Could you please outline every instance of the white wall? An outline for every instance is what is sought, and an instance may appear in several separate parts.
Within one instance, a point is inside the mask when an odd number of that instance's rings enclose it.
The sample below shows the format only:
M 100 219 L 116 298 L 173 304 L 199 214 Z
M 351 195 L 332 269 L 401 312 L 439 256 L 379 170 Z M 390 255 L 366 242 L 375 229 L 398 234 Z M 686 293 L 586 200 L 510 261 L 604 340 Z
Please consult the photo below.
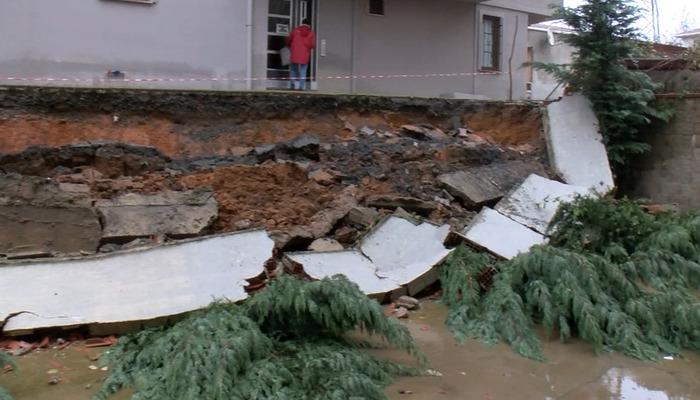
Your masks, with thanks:
M 163 0 L 154 5 L 146 5 L 110 0 L 0 0 L 0 75 L 76 77 L 89 80 L 103 78 L 108 69 L 127 70 L 127 78 L 148 76 L 241 78 L 247 75 L 246 55 L 248 51 L 246 30 L 247 4 L 245 0 Z M 245 87 L 244 83 L 208 83 L 168 85 L 203 88 L 238 89 Z M 256 3 L 267 3 L 267 0 L 256 0 Z
M 555 34 L 555 46 L 550 44 L 546 32 L 533 30 L 529 30 L 528 34 L 529 40 L 529 44 L 533 49 L 534 61 L 539 62 L 561 64 L 567 64 L 571 62 L 571 56 L 574 50 L 570 45 L 561 42 L 561 38 L 559 34 Z M 558 86 L 558 84 L 553 76 L 543 71 L 533 70 L 532 95 L 532 100 L 545 100 L 549 95 L 549 99 L 556 99 L 562 96 L 564 92 L 564 86 Z

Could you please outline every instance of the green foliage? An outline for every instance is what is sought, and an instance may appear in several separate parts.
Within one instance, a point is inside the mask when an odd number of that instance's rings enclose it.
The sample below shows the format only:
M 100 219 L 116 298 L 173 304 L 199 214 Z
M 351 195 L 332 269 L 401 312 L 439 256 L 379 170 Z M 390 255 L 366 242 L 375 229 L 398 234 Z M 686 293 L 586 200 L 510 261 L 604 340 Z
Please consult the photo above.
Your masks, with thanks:
M 16 368 L 16 366 L 13 361 L 11 357 L 7 354 L 1 351 L 0 352 L 0 371 L 7 365 L 14 367 L 12 368 Z M 12 397 L 6 392 L 2 386 L 0 386 L 0 400 L 12 400 Z
M 458 339 L 472 337 L 490 344 L 502 341 L 511 345 L 515 352 L 529 358 L 541 360 L 544 356 L 538 339 L 532 328 L 534 324 L 541 324 L 548 336 L 557 333 L 563 342 L 575 335 L 592 344 L 597 351 L 617 351 L 641 359 L 656 359 L 663 354 L 678 354 L 683 349 L 700 350 L 700 303 L 697 291 L 700 287 L 700 217 L 695 214 L 665 214 L 654 216 L 644 214 L 636 203 L 627 200 L 593 199 L 580 198 L 571 205 L 565 206 L 557 216 L 552 245 L 535 247 L 528 253 L 501 264 L 492 288 L 486 293 L 474 290 L 473 280 L 489 259 L 465 249 L 459 249 L 443 267 L 442 276 L 445 302 L 451 307 L 447 323 Z
M 667 121 L 671 116 L 671 111 L 657 103 L 654 92 L 658 87 L 647 74 L 626 68 L 625 61 L 634 58 L 644 52 L 639 44 L 640 34 L 635 24 L 640 17 L 639 9 L 632 5 L 632 0 L 589 0 L 581 6 L 574 8 L 560 8 L 556 15 L 575 30 L 577 34 L 563 35 L 563 40 L 574 48 L 571 64 L 563 65 L 534 63 L 533 67 L 551 73 L 562 83 L 567 84 L 590 99 L 600 123 L 600 129 L 606 143 L 609 157 L 616 172 L 621 173 L 632 157 L 650 150 L 649 145 L 637 139 L 640 129 L 648 125 L 655 119 Z
M 243 305 L 217 304 L 172 326 L 148 330 L 121 338 L 104 361 L 112 366 L 110 374 L 95 399 L 104 399 L 126 387 L 132 387 L 135 392 L 131 399 L 203 399 L 220 400 L 385 399 L 383 389 L 394 376 L 415 374 L 416 370 L 376 359 L 360 349 L 361 344 L 346 339 L 347 334 L 360 330 L 379 336 L 395 347 L 405 350 L 423 359 L 406 328 L 397 321 L 385 317 L 379 304 L 369 299 L 353 284 L 341 276 L 311 283 L 288 277 L 280 277 Z

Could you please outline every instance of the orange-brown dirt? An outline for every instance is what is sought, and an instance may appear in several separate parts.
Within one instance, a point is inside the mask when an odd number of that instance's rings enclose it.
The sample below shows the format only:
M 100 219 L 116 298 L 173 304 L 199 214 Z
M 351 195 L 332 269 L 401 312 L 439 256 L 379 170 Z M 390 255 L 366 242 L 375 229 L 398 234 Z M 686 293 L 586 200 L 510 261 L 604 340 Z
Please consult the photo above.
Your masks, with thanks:
M 468 126 L 475 133 L 495 143 L 502 145 L 521 145 L 531 143 L 537 141 L 541 136 L 541 129 L 542 123 L 540 113 L 532 110 L 524 109 L 511 108 L 509 109 L 494 111 L 486 111 L 470 115 L 465 118 Z
M 145 146 L 152 146 L 171 158 L 182 159 L 210 156 L 224 156 L 234 154 L 236 147 L 253 147 L 294 139 L 306 134 L 311 134 L 326 142 L 349 140 L 356 136 L 346 127 L 346 123 L 357 129 L 366 126 L 373 129 L 397 132 L 405 124 L 430 123 L 445 130 L 449 129 L 446 121 L 423 114 L 407 112 L 361 112 L 341 110 L 335 115 L 329 113 L 310 116 L 305 113 L 282 119 L 264 119 L 241 122 L 228 118 L 211 118 L 206 120 L 193 118 L 177 118 L 153 115 L 146 117 L 126 114 L 118 115 L 107 114 L 85 113 L 39 114 L 11 113 L 0 118 L 0 130 L 2 137 L 0 144 L 0 153 L 20 152 L 31 146 L 43 146 L 56 147 L 65 145 L 99 141 L 112 141 Z M 528 108 L 508 108 L 502 110 L 482 111 L 467 115 L 462 118 L 474 132 L 498 144 L 515 145 L 537 141 L 540 136 L 540 114 Z

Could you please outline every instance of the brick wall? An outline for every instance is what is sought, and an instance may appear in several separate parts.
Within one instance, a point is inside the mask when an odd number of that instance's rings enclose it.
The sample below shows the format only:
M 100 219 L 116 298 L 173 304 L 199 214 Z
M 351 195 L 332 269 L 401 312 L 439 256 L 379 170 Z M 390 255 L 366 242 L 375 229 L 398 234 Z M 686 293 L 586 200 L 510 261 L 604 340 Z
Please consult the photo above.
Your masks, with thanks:
M 688 98 L 686 99 L 670 100 L 676 109 L 676 116 L 667 124 L 660 124 L 652 129 L 648 136 L 647 141 L 652 145 L 652 151 L 639 160 L 634 166 L 635 170 L 634 179 L 628 183 L 628 195 L 649 199 L 654 202 L 667 204 L 675 203 L 685 209 L 692 208 L 700 208 L 700 98 Z

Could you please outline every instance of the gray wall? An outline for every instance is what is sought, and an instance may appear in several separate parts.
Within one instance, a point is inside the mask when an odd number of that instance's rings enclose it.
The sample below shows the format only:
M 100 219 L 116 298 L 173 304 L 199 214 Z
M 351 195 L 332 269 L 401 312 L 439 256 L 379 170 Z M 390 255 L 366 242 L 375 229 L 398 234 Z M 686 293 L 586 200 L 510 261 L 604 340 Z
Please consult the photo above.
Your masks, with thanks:
M 90 79 L 102 78 L 107 70 L 114 68 L 127 71 L 129 76 L 147 76 L 241 78 L 247 75 L 246 0 L 163 0 L 152 6 L 111 0 L 1 0 L 0 6 L 0 75 L 45 76 L 63 76 Z M 210 82 L 191 84 L 168 83 L 164 86 L 189 86 L 228 89 L 245 87 L 244 83 L 223 83 Z M 255 1 L 266 4 L 265 0 Z
M 509 61 L 514 39 L 515 41 L 515 49 L 512 62 L 513 88 L 513 99 L 523 99 L 526 95 L 527 69 L 521 66 L 527 61 L 528 33 L 528 14 L 501 8 L 478 5 L 477 10 L 477 53 L 474 59 L 477 66 L 481 64 L 482 51 L 481 32 L 481 22 L 483 15 L 488 15 L 502 18 L 503 27 L 501 44 L 501 74 L 490 76 L 477 76 L 475 80 L 475 88 L 474 93 L 494 99 L 510 99 Z M 518 28 L 516 33 L 516 17 L 518 21 Z
M 687 99 L 671 101 L 677 113 L 669 124 L 660 124 L 649 134 L 648 141 L 652 147 L 651 153 L 644 155 L 634 167 L 636 173 L 633 182 L 626 182 L 627 192 L 634 196 L 650 199 L 654 202 L 667 204 L 676 203 L 683 208 L 700 208 L 700 174 L 696 171 L 700 171 L 700 98 L 691 98 Z

